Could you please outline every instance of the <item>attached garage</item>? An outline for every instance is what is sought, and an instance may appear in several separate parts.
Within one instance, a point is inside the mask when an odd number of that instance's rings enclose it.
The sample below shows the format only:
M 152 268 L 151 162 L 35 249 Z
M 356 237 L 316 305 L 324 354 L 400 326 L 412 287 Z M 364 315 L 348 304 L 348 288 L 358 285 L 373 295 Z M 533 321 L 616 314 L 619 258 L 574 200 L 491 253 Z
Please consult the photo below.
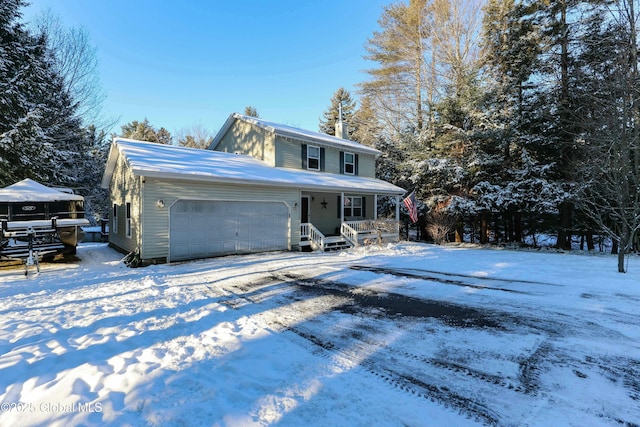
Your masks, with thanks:
M 287 204 L 283 202 L 271 201 L 190 200 L 179 199 L 170 207 L 169 218 L 169 261 L 177 261 L 233 254 L 240 254 L 290 249 L 291 216 Z
M 265 162 L 247 155 L 189 148 L 117 138 L 113 139 L 101 186 L 109 190 L 111 205 L 109 223 L 109 244 L 124 253 L 137 253 L 143 263 L 172 262 L 226 255 L 274 251 L 299 250 L 301 246 L 302 222 L 304 211 L 308 215 L 311 203 L 326 211 L 335 220 L 335 209 L 328 209 L 323 197 L 330 194 L 326 201 L 336 200 L 335 195 L 346 194 L 366 195 L 373 204 L 377 194 L 400 195 L 404 190 L 372 177 L 350 176 L 271 166 Z

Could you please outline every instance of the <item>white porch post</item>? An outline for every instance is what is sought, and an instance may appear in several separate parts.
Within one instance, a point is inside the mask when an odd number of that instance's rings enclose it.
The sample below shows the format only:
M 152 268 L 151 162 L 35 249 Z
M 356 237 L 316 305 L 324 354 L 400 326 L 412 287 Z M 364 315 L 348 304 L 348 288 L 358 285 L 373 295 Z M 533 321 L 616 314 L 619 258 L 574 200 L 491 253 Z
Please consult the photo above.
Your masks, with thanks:
M 397 231 L 397 235 L 398 241 L 400 238 L 400 221 L 399 223 L 400 217 L 400 213 L 399 215 L 400 209 L 400 196 L 396 195 L 395 197 L 396 205 L 396 211 L 395 226 Z M 408 241 L 408 236 L 407 239 Z
M 378 203 L 378 196 L 376 193 L 374 196 L 374 221 L 377 221 Z

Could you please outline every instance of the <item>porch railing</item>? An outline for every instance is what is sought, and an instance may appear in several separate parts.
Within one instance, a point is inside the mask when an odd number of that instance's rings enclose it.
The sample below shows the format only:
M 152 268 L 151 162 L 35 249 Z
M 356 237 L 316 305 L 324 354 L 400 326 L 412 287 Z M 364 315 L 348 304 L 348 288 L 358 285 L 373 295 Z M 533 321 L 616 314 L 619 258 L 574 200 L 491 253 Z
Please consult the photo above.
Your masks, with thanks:
M 341 235 L 345 237 L 353 246 L 358 246 L 358 236 L 359 232 L 351 226 L 345 222 L 341 224 L 341 230 L 340 228 Z
M 396 242 L 399 238 L 399 222 L 394 220 L 364 220 L 362 221 L 347 221 L 342 223 L 340 229 L 340 235 L 353 246 L 358 246 L 367 239 L 389 239 Z M 327 237 L 311 223 L 301 223 L 301 242 L 307 242 L 315 249 L 324 250 L 327 244 Z
M 307 238 L 311 244 L 315 249 L 325 250 L 325 238 L 324 234 L 317 229 L 313 224 L 309 223 L 301 223 L 301 238 Z
M 341 233 L 347 238 L 356 246 L 363 242 L 366 238 L 376 238 L 381 239 L 385 238 L 394 240 L 398 240 L 399 236 L 399 222 L 395 220 L 386 220 L 381 220 L 345 221 L 341 227 Z

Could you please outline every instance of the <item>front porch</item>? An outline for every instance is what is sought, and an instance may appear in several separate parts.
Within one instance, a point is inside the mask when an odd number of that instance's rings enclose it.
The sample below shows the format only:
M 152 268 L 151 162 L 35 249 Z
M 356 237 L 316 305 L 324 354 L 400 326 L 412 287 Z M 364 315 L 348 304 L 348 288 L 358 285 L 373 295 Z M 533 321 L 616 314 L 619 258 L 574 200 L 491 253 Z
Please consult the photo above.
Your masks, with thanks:
M 391 196 L 395 206 L 395 219 L 383 218 L 378 218 L 379 194 L 347 193 L 329 193 L 301 192 L 300 241 L 299 245 L 302 250 L 308 249 L 326 251 L 345 249 L 371 243 L 394 242 L 399 241 L 399 196 L 395 195 Z
M 399 222 L 395 220 L 364 220 L 360 221 L 347 221 L 342 223 L 340 227 L 340 235 L 325 236 L 322 232 L 311 223 L 301 223 L 300 248 L 309 247 L 313 250 L 330 251 L 346 249 L 374 243 L 379 244 L 383 242 L 397 242 L 399 239 Z

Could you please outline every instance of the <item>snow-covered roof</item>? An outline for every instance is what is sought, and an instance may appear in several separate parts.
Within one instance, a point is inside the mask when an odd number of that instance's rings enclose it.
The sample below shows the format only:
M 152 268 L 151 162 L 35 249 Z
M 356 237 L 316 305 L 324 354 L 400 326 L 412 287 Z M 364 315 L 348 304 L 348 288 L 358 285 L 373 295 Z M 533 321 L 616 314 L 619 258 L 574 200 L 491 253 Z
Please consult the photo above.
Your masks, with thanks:
M 102 188 L 108 188 L 118 156 L 123 155 L 135 176 L 140 176 L 251 185 L 297 188 L 304 190 L 346 191 L 369 194 L 402 195 L 406 190 L 382 180 L 367 177 L 343 175 L 285 168 L 273 167 L 258 159 L 245 155 L 145 142 L 114 137 L 102 183 Z
M 232 113 L 217 134 L 212 142 L 211 147 L 216 147 L 236 120 L 240 120 L 254 125 L 260 128 L 284 137 L 287 137 L 313 144 L 318 144 L 336 147 L 354 151 L 360 153 L 365 153 L 378 156 L 382 153 L 378 150 L 356 142 L 317 132 L 302 129 L 291 126 L 276 123 L 253 117 L 247 116 L 237 113 Z
M 6 187 L 0 189 L 0 202 L 45 202 L 60 201 L 83 200 L 83 196 L 68 193 L 54 188 L 48 187 L 28 178 Z

